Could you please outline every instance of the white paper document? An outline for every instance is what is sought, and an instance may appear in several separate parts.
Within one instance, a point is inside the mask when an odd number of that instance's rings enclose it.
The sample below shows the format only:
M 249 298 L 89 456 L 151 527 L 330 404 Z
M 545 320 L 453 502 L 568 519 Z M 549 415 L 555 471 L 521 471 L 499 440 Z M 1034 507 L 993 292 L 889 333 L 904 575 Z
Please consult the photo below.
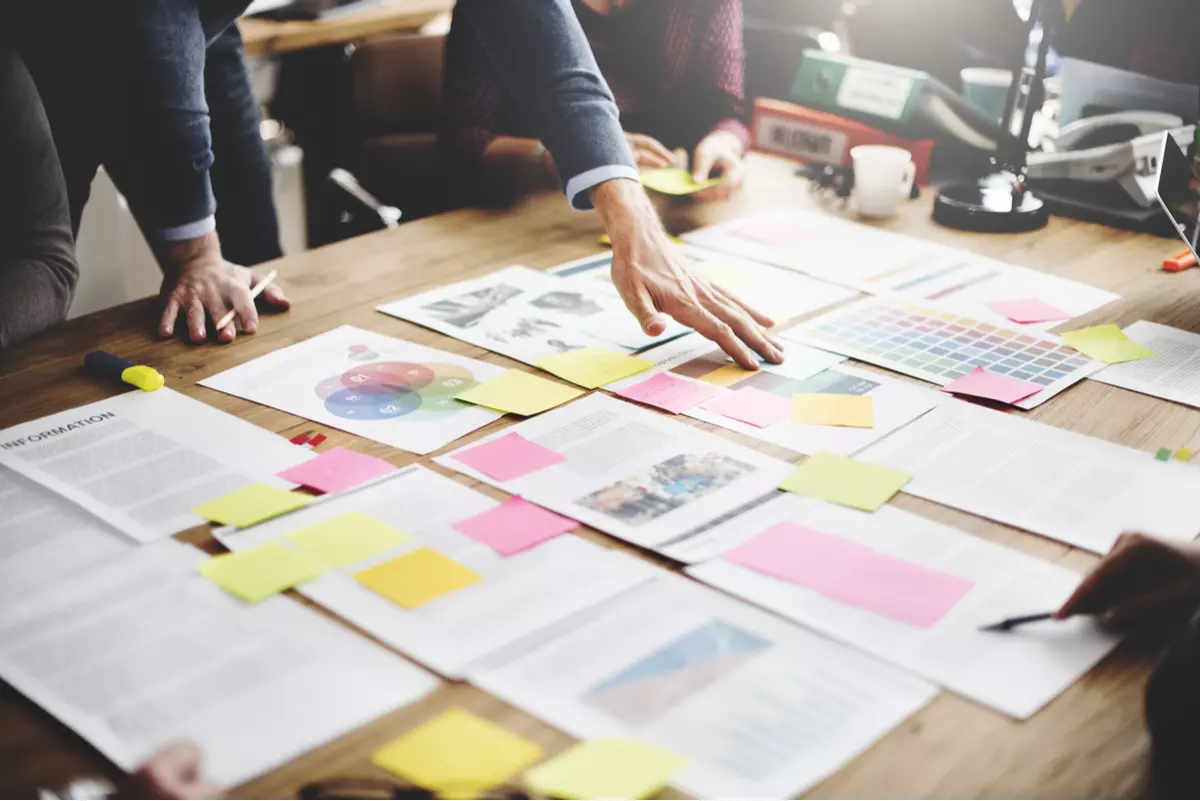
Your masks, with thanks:
M 648 563 L 572 536 L 561 536 L 507 558 L 452 528 L 452 524 L 495 508 L 497 502 L 429 469 L 412 466 L 372 486 L 311 505 L 304 510 L 248 529 L 222 531 L 218 538 L 234 552 L 278 538 L 287 545 L 287 536 L 354 511 L 366 514 L 412 536 L 409 542 L 326 574 L 297 588 L 300 592 L 369 634 L 450 678 L 461 678 L 469 663 L 589 607 L 603 603 L 651 578 L 654 572 Z M 482 580 L 409 610 L 357 583 L 353 574 L 422 547 L 432 548 L 478 574 Z
M 130 392 L 0 431 L 0 462 L 75 503 L 139 542 L 149 542 L 206 522 L 189 511 L 194 506 L 255 482 L 275 483 L 282 487 L 295 486 L 273 478 L 277 473 L 314 457 L 311 451 L 291 445 L 287 439 L 164 387 L 154 392 Z
M 196 566 L 209 557 L 188 546 L 171 541 L 151 545 L 28 595 L 22 603 L 0 609 L 0 677 L 79 734 L 124 770 L 132 770 L 161 746 L 179 740 L 195 742 L 203 755 L 205 775 L 226 787 L 244 782 L 436 689 L 437 679 L 379 646 L 281 595 L 254 606 L 244 605 L 199 575 Z
M 636 545 L 653 549 L 689 536 L 720 519 L 741 514 L 776 494 L 778 485 L 793 470 L 792 465 L 649 410 L 594 393 L 437 459 L 438 463 L 498 487 Z M 466 452 L 515 433 L 562 460 L 509 480 L 498 480 L 456 458 Z
M 627 736 L 669 749 L 691 759 L 671 783 L 696 798 L 790 797 L 813 787 L 928 703 L 938 692 L 933 685 L 683 578 L 663 573 L 662 577 L 562 627 L 556 636 L 524 644 L 472 674 L 472 683 L 578 737 Z
M 1200 531 L 1200 470 L 1178 462 L 1160 463 L 1149 454 L 1091 437 L 957 401 L 943 405 L 859 455 L 865 461 L 902 470 L 913 475 L 903 492 L 1023 529 L 1101 554 L 1107 553 L 1122 532 L 1137 531 L 1179 542 L 1191 541 Z
M 1200 335 L 1171 327 L 1145 321 L 1139 321 L 1124 329 L 1125 335 L 1139 344 L 1155 352 L 1156 356 L 1135 361 L 1110 365 L 1091 376 L 1093 380 L 1194 407 L 1200 408 Z
M 689 569 L 692 576 L 861 650 L 915 672 L 954 691 L 1017 718 L 1028 718 L 1078 679 L 1118 644 L 1116 638 L 1101 632 L 1090 618 L 1031 625 L 1007 633 L 981 632 L 979 628 L 1011 617 L 1058 609 L 1080 581 L 1078 574 L 889 506 L 871 514 L 793 495 L 781 496 L 758 519 L 753 529 L 729 526 L 712 534 L 727 548 L 741 545 L 780 525 L 802 527 L 818 534 L 817 543 L 829 536 L 927 570 L 925 610 L 951 607 L 932 625 L 888 615 L 886 594 L 868 596 L 871 603 L 847 601 L 810 584 L 805 586 L 721 557 Z M 791 554 L 792 558 L 828 560 L 815 568 L 829 572 L 844 568 L 838 555 L 813 549 Z M 938 598 L 937 578 L 949 577 L 966 592 L 951 605 Z M 890 578 L 876 570 L 874 580 L 886 585 Z M 792 532 L 775 528 L 778 537 Z M 908 585 L 905 589 L 910 595 L 919 589 Z
M 503 416 L 499 413 L 456 400 L 456 395 L 476 384 L 485 382 L 503 373 L 503 368 L 350 326 L 344 326 L 268 354 L 199 382 L 203 386 L 274 408 L 415 454 L 427 454 Z

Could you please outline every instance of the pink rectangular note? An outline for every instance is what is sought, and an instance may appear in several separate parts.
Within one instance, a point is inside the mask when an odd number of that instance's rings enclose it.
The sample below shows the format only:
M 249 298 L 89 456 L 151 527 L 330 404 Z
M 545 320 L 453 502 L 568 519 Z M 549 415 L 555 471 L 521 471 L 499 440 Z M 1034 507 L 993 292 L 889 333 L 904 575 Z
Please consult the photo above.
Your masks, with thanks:
M 454 523 L 452 527 L 467 536 L 490 547 L 502 556 L 510 556 L 568 532 L 579 526 L 578 522 L 554 513 L 518 497 L 514 497 L 484 513 Z
M 315 458 L 279 473 L 278 477 L 324 493 L 335 493 L 344 491 L 395 471 L 395 467 L 386 461 L 340 447 L 334 447 Z
M 746 544 L 726 554 L 725 559 L 751 569 L 810 589 L 833 600 L 920 628 L 930 628 L 943 618 L 975 585 L 970 580 L 877 552 L 864 545 L 790 523 L 783 523 L 773 527 Z
M 811 236 L 811 230 L 798 226 L 792 221 L 770 217 L 753 219 L 728 230 L 736 236 L 771 246 L 784 246 L 798 244 Z
M 514 432 L 461 452 L 453 454 L 449 457 L 498 481 L 509 481 L 565 461 L 567 457 L 528 440 Z
M 987 304 L 989 308 L 1016 323 L 1025 324 L 1065 320 L 1071 319 L 1073 315 L 1037 298 L 1025 298 L 1013 300 L 992 302 Z
M 711 399 L 720 393 L 721 389 L 710 384 L 693 383 L 676 377 L 667 372 L 660 372 L 643 381 L 614 393 L 620 396 L 638 402 L 666 410 L 674 414 L 680 414 Z
M 727 392 L 705 404 L 704 409 L 759 428 L 765 428 L 790 417 L 791 404 L 789 399 L 754 387 L 745 387 L 732 392 Z
M 984 368 L 978 367 L 973 371 L 942 388 L 943 392 L 995 400 L 1011 404 L 1019 402 L 1041 391 L 1042 386 L 1013 378 L 987 372 Z

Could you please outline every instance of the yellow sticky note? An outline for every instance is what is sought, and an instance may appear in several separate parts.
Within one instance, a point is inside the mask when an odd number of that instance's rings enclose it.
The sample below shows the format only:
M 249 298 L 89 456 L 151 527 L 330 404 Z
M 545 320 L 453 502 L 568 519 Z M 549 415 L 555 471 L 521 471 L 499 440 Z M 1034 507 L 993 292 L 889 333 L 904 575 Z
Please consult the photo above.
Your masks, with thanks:
M 585 394 L 581 391 L 517 369 L 510 369 L 494 379 L 475 386 L 457 395 L 457 399 L 503 412 L 527 416 L 537 414 L 565 403 Z
M 322 564 L 311 555 L 294 550 L 277 541 L 273 540 L 247 550 L 214 557 L 200 566 L 200 573 L 232 594 L 249 603 L 256 603 L 285 590 L 316 577 L 322 570 Z
M 607 247 L 611 247 L 611 237 L 606 233 L 599 236 L 599 244 Z M 674 244 L 682 244 L 682 240 L 674 236 L 668 236 L 668 239 Z
M 820 451 L 800 465 L 785 479 L 780 488 L 794 493 L 818 498 L 845 506 L 873 512 L 886 503 L 912 477 L 902 471 L 861 462 L 825 451 Z
M 646 798 L 657 793 L 668 784 L 675 773 L 689 762 L 686 757 L 636 741 L 616 738 L 606 738 L 581 743 L 523 774 L 529 789 L 541 797 L 571 799 L 618 798 Z
M 651 361 L 597 347 L 589 347 L 542 358 L 537 362 L 537 366 L 563 379 L 588 389 L 594 389 L 650 369 L 655 364 Z
M 412 539 L 408 534 L 392 527 L 375 517 L 359 511 L 353 511 L 290 534 L 285 538 L 305 553 L 315 558 L 324 566 L 331 569 L 343 568 L 408 542 Z
M 693 194 L 724 182 L 724 177 L 711 178 L 700 182 L 695 181 L 690 171 L 679 168 L 664 168 L 645 171 L 641 173 L 641 181 L 646 188 L 666 195 L 679 196 Z
M 396 774 L 411 784 L 459 798 L 483 798 L 482 791 L 504 784 L 513 776 L 538 760 L 544 751 L 540 746 L 464 709 L 453 708 L 426 722 L 375 752 L 372 757 L 372 763 Z
M 192 508 L 192 512 L 211 521 L 225 525 L 232 525 L 241 528 L 252 526 L 260 522 L 305 506 L 312 500 L 310 496 L 261 484 L 253 484 Z
M 1180 447 L 1174 455 L 1174 458 L 1179 461 L 1186 462 L 1190 461 L 1194 454 L 1192 450 L 1186 447 Z
M 758 371 L 746 370 L 733 362 L 700 377 L 699 380 L 722 387 L 731 387 L 755 374 Z
M 393 559 L 374 566 L 355 575 L 355 579 L 364 586 L 407 609 L 415 609 L 437 598 L 481 581 L 481 576 L 458 562 L 428 547 L 423 547 Z
M 1128 362 L 1156 356 L 1156 353 L 1129 339 L 1116 324 L 1108 324 L 1064 333 L 1060 335 L 1068 345 L 1092 359 L 1108 364 Z
M 828 426 L 837 426 L 863 428 L 874 428 L 873 398 L 868 395 L 854 395 L 827 393 L 799 393 L 793 395 L 792 418 L 794 422 Z

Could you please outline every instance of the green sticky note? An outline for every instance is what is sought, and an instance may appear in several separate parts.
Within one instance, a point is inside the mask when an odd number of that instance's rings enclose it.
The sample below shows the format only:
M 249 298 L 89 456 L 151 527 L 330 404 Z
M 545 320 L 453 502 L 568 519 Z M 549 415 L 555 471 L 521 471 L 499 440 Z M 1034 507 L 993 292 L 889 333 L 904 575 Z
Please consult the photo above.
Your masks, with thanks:
M 305 506 L 313 499 L 309 496 L 260 484 L 253 484 L 192 508 L 192 512 L 213 522 L 244 528 Z
M 332 569 L 343 568 L 411 541 L 409 535 L 368 514 L 358 511 L 353 511 L 290 534 L 285 538 L 302 551 L 317 559 L 324 567 Z
M 513 776 L 538 760 L 544 751 L 540 746 L 464 709 L 453 708 L 419 726 L 403 736 L 391 742 L 373 754 L 372 762 L 413 784 L 450 797 L 463 798 L 483 798 L 483 791 L 504 784 Z
M 535 793 L 546 798 L 581 799 L 610 798 L 646 798 L 657 793 L 668 784 L 675 773 L 688 763 L 688 759 L 677 754 L 636 741 L 616 738 L 606 738 L 578 744 L 550 760 L 524 773 L 525 784 Z
M 1061 334 L 1062 339 L 1073 348 L 1094 360 L 1109 364 L 1130 362 L 1159 355 L 1129 339 L 1116 324 L 1107 324 L 1068 332 Z
M 785 479 L 780 488 L 794 493 L 818 498 L 845 506 L 872 512 L 888 502 L 895 493 L 912 478 L 902 471 L 866 463 L 821 450 L 800 465 Z
M 459 400 L 503 412 L 527 416 L 534 415 L 565 403 L 582 395 L 583 391 L 516 369 L 510 369 L 494 379 L 472 387 L 456 396 Z
M 663 168 L 643 171 L 641 175 L 641 181 L 646 188 L 666 195 L 679 196 L 693 194 L 724 182 L 724 177 L 711 178 L 698 182 L 694 180 L 690 171 L 679 168 Z
M 321 573 L 323 565 L 311 555 L 294 550 L 277 541 L 273 540 L 247 550 L 214 557 L 200 566 L 200 573 L 232 594 L 249 603 L 257 603 L 269 597 L 313 578 Z
M 1159 461 L 1164 462 L 1168 462 L 1171 457 L 1171 451 L 1167 448 L 1159 448 L 1154 457 Z
M 537 366 L 565 380 L 588 389 L 594 389 L 639 373 L 654 367 L 654 362 L 598 347 L 587 347 L 543 358 L 537 361 Z

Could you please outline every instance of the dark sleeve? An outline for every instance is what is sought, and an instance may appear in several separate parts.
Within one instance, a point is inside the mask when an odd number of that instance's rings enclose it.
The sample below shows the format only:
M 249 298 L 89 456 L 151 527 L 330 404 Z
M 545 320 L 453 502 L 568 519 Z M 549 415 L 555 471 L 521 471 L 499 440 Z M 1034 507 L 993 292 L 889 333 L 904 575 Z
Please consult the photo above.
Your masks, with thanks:
M 747 115 L 745 98 L 743 12 L 741 0 L 720 0 L 710 22 L 703 45 L 705 55 L 703 77 L 709 83 L 708 94 L 713 121 L 707 133 L 718 131 L 727 131 L 737 136 L 746 151 L 750 146 L 750 133 L 744 121 Z
M 65 319 L 78 277 L 65 183 L 47 120 L 32 81 L 19 57 L 0 45 L 0 347 L 7 346 Z
M 602 76 L 569 0 L 458 0 L 457 20 L 471 26 L 501 79 L 535 125 L 541 139 L 553 156 L 560 176 L 573 205 L 578 208 L 591 207 L 585 190 L 607 179 L 619 177 L 637 179 L 637 171 L 622 130 L 612 93 Z
M 464 4 L 458 4 L 455 10 L 451 28 L 446 40 L 443 98 L 443 117 L 439 138 L 441 152 L 448 165 L 467 170 L 476 165 L 490 142 L 496 136 L 506 98 L 504 87 L 463 10 Z

